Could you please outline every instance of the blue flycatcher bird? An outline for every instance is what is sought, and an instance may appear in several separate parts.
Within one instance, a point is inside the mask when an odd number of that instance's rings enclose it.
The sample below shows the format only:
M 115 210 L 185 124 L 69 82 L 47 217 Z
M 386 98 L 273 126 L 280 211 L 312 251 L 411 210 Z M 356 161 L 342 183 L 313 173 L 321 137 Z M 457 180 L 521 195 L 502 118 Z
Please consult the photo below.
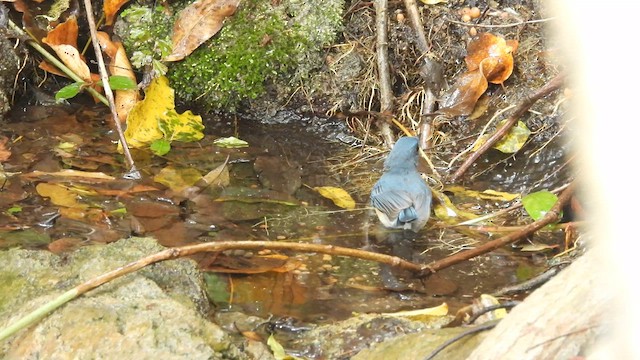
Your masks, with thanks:
M 397 141 L 384 163 L 384 172 L 382 176 L 376 183 L 371 191 L 370 202 L 383 226 L 389 229 L 406 229 L 417 233 L 424 227 L 430 216 L 432 195 L 431 191 L 417 170 L 418 156 L 418 139 L 414 137 L 402 137 Z

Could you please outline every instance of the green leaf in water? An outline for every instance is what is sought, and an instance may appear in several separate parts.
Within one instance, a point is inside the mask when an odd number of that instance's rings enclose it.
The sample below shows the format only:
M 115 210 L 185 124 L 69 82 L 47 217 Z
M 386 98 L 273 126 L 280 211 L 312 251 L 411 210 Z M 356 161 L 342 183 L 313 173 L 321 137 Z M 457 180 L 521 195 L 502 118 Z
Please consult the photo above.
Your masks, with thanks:
M 84 84 L 83 82 L 76 82 L 62 88 L 55 94 L 55 98 L 57 102 L 60 102 L 74 97 L 79 93 L 81 89 Z
M 239 139 L 235 137 L 226 137 L 224 138 L 219 138 L 215 140 L 214 139 L 214 144 L 220 147 L 227 148 L 236 148 L 247 147 L 250 145 L 246 141 Z
M 558 199 L 556 195 L 548 191 L 545 190 L 532 193 L 522 198 L 522 203 L 525 209 L 531 218 L 537 221 L 538 220 L 545 216 L 546 213 L 554 206 Z
M 9 208 L 8 208 L 6 212 L 11 215 L 19 213 L 22 211 L 22 207 L 18 205 L 14 205 Z
M 217 274 L 218 273 L 204 272 L 205 290 L 210 300 L 216 305 L 227 304 L 231 298 L 228 288 L 228 284 L 224 276 Z
M 165 139 L 160 139 L 153 142 L 152 142 L 150 146 L 150 150 L 156 155 L 158 156 L 162 156 L 166 154 L 170 151 L 171 147 L 171 145 L 169 141 Z

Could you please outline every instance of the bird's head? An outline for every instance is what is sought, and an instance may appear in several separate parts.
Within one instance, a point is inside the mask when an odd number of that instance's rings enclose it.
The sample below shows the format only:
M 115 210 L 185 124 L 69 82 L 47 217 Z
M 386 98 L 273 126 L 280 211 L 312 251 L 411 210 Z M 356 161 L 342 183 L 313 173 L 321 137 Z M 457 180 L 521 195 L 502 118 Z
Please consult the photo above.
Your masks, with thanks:
M 384 163 L 384 170 L 401 169 L 416 169 L 418 158 L 418 141 L 417 137 L 403 137 L 398 139 Z

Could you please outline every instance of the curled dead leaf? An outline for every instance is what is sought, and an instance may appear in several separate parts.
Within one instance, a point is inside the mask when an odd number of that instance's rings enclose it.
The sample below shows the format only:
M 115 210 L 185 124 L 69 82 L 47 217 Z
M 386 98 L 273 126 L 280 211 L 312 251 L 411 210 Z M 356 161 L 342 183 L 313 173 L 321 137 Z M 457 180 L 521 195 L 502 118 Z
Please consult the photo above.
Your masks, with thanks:
M 513 70 L 513 53 L 517 48 L 518 43 L 515 39 L 507 41 L 502 37 L 489 33 L 482 33 L 476 39 L 469 43 L 467 50 L 468 55 L 465 59 L 469 72 L 482 67 L 482 71 L 489 83 L 501 84 L 510 76 Z

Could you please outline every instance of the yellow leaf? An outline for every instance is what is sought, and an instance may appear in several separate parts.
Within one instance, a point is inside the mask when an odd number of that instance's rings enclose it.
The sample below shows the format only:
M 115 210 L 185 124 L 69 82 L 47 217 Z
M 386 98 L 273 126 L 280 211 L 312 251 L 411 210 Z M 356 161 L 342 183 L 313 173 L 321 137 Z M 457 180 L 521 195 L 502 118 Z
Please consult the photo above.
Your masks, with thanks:
M 267 344 L 270 348 L 272 352 L 275 359 L 278 360 L 296 360 L 300 358 L 298 358 L 293 356 L 287 355 L 285 351 L 283 346 L 277 341 L 273 335 L 272 333 L 267 340 Z
M 478 217 L 477 215 L 470 212 L 465 211 L 461 210 L 455 206 L 449 198 L 443 193 L 432 189 L 434 197 L 438 199 L 439 204 L 434 207 L 434 212 L 437 217 L 442 220 L 448 223 L 456 223 L 461 220 L 467 220 L 474 219 Z
M 491 295 L 487 294 L 481 294 L 480 298 L 480 302 L 484 308 L 493 306 L 500 305 L 500 303 L 496 298 Z M 490 312 L 492 320 L 493 319 L 501 319 L 505 317 L 506 317 L 507 313 L 506 309 L 502 308 L 501 309 L 497 309 Z
M 354 209 L 356 204 L 352 197 L 345 190 L 341 188 L 333 187 L 316 187 L 312 189 L 317 191 L 324 197 L 329 199 L 333 201 L 336 206 L 346 209 Z
M 406 311 L 402 311 L 393 313 L 382 313 L 381 316 L 405 317 L 415 321 L 428 320 L 434 316 L 444 316 L 448 314 L 448 306 L 445 302 L 440 305 L 435 307 L 429 308 Z
M 180 115 L 175 111 L 174 96 L 174 91 L 169 85 L 168 79 L 163 75 L 154 79 L 145 92 L 145 98 L 134 106 L 127 119 L 127 127 L 125 134 L 128 145 L 134 148 L 140 148 L 164 137 L 168 140 L 194 141 L 200 139 L 205 135 L 201 132 L 204 128 L 201 117 L 188 111 Z
M 492 147 L 504 153 L 514 153 L 521 149 L 527 140 L 531 132 L 527 127 L 525 123 L 519 120 L 516 125 L 511 128 L 509 132 Z M 505 121 L 501 122 L 501 126 L 502 125 Z
M 427 5 L 435 5 L 441 3 L 447 3 L 448 0 L 422 0 L 420 1 Z
M 453 186 L 446 186 L 444 190 L 453 193 L 457 195 L 462 195 L 480 199 L 502 201 L 510 201 L 519 197 L 520 197 L 520 194 L 510 193 L 506 192 L 502 192 L 488 189 L 481 192 L 473 190 L 468 189 L 461 186 L 451 185 Z
M 84 204 L 79 203 L 77 200 L 78 195 L 64 186 L 58 184 L 40 183 L 36 186 L 36 190 L 38 194 L 44 197 L 48 197 L 54 205 L 72 208 L 87 208 L 88 206 Z

